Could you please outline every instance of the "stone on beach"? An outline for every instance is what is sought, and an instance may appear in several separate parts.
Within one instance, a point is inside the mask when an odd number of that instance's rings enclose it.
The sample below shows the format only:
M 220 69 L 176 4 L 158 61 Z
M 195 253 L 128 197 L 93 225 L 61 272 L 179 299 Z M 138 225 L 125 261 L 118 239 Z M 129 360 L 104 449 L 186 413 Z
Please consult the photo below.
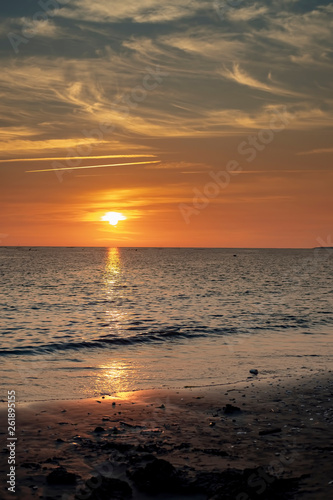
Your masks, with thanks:
M 273 428 L 271 429 L 270 429 L 259 431 L 259 435 L 261 436 L 268 435 L 276 433 L 278 433 L 282 432 L 282 429 L 280 428 Z
M 89 500 L 126 500 L 132 498 L 132 490 L 128 483 L 119 479 L 115 478 L 110 478 L 102 477 L 102 483 L 96 488 L 92 492 L 89 497 L 78 494 L 77 498 L 89 498 Z M 93 476 L 90 480 L 91 485 L 97 478 Z
M 241 409 L 238 407 L 231 404 L 226 404 L 226 406 L 222 408 L 225 414 L 229 414 L 241 412 Z
M 101 426 L 97 426 L 94 431 L 96 433 L 100 433 L 105 432 L 105 429 L 102 427 Z
M 76 475 L 67 471 L 65 467 L 59 467 L 55 469 L 47 476 L 47 483 L 51 485 L 56 485 L 60 484 L 67 485 L 72 485 L 76 483 Z
M 258 375 L 259 371 L 256 369 L 250 369 L 249 372 L 254 375 Z
M 171 463 L 162 459 L 155 459 L 153 462 L 149 463 L 144 467 L 139 468 L 133 472 L 129 472 L 130 477 L 139 490 L 152 494 L 156 494 L 166 492 L 176 491 L 180 485 L 180 480 L 176 470 Z

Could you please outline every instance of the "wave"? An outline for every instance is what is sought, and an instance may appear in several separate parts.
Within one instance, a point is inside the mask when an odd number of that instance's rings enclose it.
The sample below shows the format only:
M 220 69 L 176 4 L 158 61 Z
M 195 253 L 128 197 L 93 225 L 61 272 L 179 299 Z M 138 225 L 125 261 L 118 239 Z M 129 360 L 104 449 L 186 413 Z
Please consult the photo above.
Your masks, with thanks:
M 0 351 L 0 356 L 17 355 L 34 355 L 45 353 L 54 353 L 58 351 L 65 351 L 72 350 L 76 351 L 84 349 L 100 349 L 105 347 L 130 346 L 134 346 L 139 344 L 154 343 L 160 343 L 168 340 L 193 338 L 198 337 L 206 337 L 207 333 L 202 331 L 194 332 L 184 332 L 177 330 L 166 330 L 149 333 L 133 335 L 125 337 L 117 336 L 111 336 L 101 337 L 87 341 L 73 342 L 57 342 L 45 344 L 37 346 L 27 346 L 17 347 L 13 349 L 4 349 Z M 232 333 L 232 331 L 230 330 L 224 333 Z

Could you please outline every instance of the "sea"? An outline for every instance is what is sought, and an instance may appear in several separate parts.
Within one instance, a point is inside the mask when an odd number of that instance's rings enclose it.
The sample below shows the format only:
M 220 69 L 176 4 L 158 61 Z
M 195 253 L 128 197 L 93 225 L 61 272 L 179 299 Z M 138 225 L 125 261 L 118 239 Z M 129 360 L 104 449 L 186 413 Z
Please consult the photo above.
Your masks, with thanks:
M 7 390 L 15 390 L 20 401 L 27 401 L 86 398 L 143 389 L 224 386 L 249 379 L 252 367 L 258 369 L 260 377 L 269 381 L 280 377 L 310 376 L 314 373 L 326 373 L 332 365 L 333 285 L 333 249 L 237 249 L 175 248 L 128 248 L 0 247 L 0 309 L 1 313 L 0 338 L 1 399 L 6 400 Z

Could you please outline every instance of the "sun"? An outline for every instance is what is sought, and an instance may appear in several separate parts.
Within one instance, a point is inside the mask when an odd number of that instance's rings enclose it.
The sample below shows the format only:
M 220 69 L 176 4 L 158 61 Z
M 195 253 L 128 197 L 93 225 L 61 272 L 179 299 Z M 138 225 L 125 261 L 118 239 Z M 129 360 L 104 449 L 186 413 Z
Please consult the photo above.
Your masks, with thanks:
M 122 214 L 117 212 L 109 212 L 102 216 L 101 219 L 102 221 L 106 221 L 110 223 L 108 224 L 115 226 L 117 225 L 119 221 L 128 219 Z

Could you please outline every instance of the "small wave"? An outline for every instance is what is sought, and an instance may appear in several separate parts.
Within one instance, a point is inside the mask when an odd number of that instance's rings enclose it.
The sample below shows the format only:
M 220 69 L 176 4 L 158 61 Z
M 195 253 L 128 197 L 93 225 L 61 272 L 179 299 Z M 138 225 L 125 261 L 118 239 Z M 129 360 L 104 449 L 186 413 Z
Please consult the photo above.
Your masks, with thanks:
M 55 352 L 72 350 L 77 351 L 84 349 L 99 349 L 107 347 L 128 346 L 133 346 L 141 344 L 153 343 L 154 344 L 164 342 L 170 340 L 178 340 L 190 338 L 206 337 L 207 333 L 203 331 L 182 331 L 174 329 L 168 329 L 164 330 L 160 330 L 143 334 L 142 333 L 125 337 L 117 336 L 100 337 L 89 341 L 71 342 L 57 342 L 35 346 L 24 346 L 0 351 L 0 356 L 19 355 L 36 355 L 44 353 L 50 354 Z M 224 334 L 226 335 L 234 333 L 232 328 L 224 331 L 219 330 L 219 335 Z

